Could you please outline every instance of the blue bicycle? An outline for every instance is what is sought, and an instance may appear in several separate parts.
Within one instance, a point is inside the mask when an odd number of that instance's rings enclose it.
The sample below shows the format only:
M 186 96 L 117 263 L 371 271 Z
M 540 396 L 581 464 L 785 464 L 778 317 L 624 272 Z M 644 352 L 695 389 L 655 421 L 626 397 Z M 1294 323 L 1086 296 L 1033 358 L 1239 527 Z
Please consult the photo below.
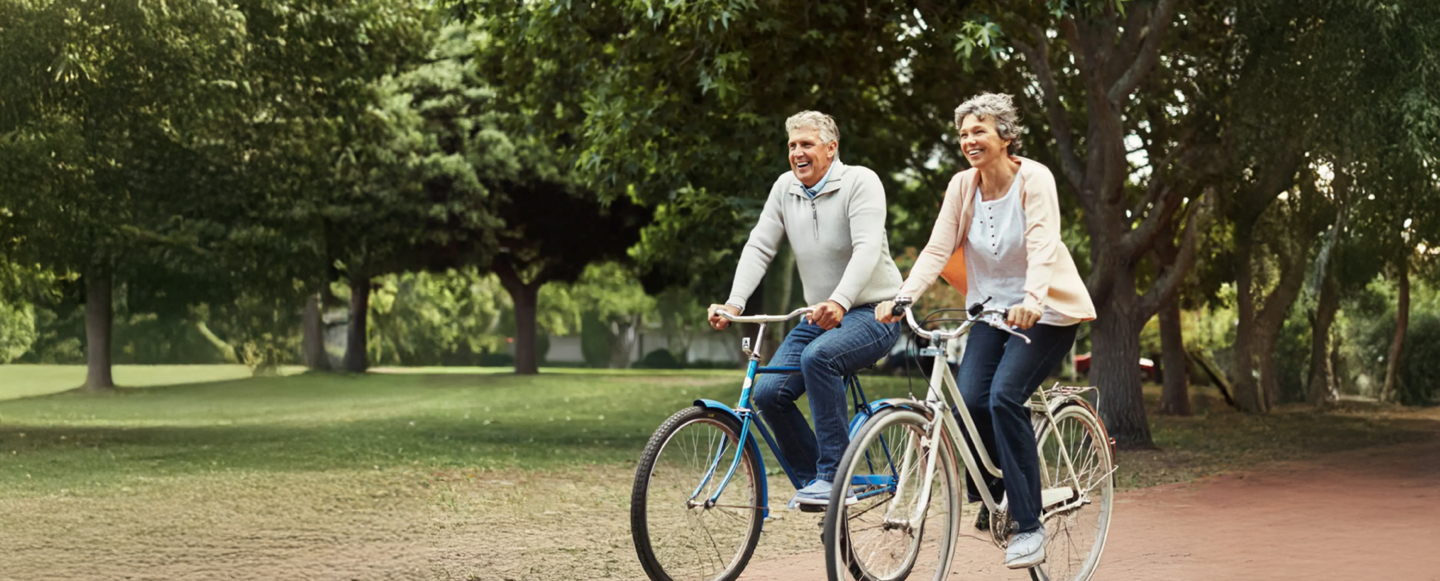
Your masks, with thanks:
M 737 407 L 732 408 L 718 401 L 701 399 L 667 419 L 649 440 L 636 472 L 631 505 L 632 535 L 640 561 L 650 579 L 657 581 L 732 581 L 740 575 L 755 550 L 764 521 L 769 514 L 766 472 L 757 437 L 752 436 L 751 427 L 756 428 L 796 489 L 803 487 L 764 423 L 750 406 L 751 390 L 758 373 L 798 374 L 799 367 L 762 367 L 759 347 L 767 323 L 781 323 L 809 313 L 811 309 L 803 308 L 782 316 L 727 316 L 733 322 L 760 324 L 751 350 L 748 336 L 743 342 L 749 361 Z M 869 402 L 854 375 L 845 379 L 855 407 L 849 430 L 852 435 L 872 416 L 890 404 Z M 883 469 L 858 477 L 865 482 L 852 482 L 852 488 L 887 487 Z

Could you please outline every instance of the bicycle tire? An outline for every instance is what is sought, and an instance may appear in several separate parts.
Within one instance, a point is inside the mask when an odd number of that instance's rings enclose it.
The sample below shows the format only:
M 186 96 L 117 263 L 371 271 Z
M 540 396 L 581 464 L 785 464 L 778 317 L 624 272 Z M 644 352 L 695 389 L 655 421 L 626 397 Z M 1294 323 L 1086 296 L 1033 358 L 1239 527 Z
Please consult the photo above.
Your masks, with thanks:
M 731 415 L 695 405 L 675 413 L 658 428 L 647 444 L 636 472 L 631 501 L 631 525 L 633 541 L 642 566 L 652 581 L 735 581 L 754 553 L 763 523 L 759 479 L 764 478 L 753 444 L 738 449 L 742 456 L 739 468 L 714 507 L 691 506 L 686 503 L 698 486 L 703 492 L 694 498 L 707 500 L 731 464 L 738 445 L 741 425 Z M 665 507 L 673 508 L 680 521 L 693 520 L 704 528 L 705 539 L 701 543 L 698 535 L 689 538 L 666 520 L 673 513 Z M 718 449 L 717 434 L 728 443 L 730 452 L 724 453 L 714 474 L 705 485 L 700 485 Z M 719 522 L 734 525 L 735 531 L 719 539 L 702 521 L 711 516 Z M 703 434 L 707 451 L 698 451 L 700 430 L 707 428 L 717 433 Z M 695 456 L 687 459 L 682 456 L 684 445 L 690 443 Z M 684 473 L 698 466 L 698 473 L 691 476 Z M 692 433 L 698 435 L 694 441 L 685 442 Z
M 1062 440 L 1075 466 L 1082 491 L 1074 496 L 1075 500 L 1060 505 L 1074 508 L 1046 511 L 1042 523 L 1046 529 L 1046 561 L 1030 571 L 1032 578 L 1054 581 L 1087 581 L 1093 576 L 1102 555 L 1114 507 L 1113 457 L 1107 432 L 1098 417 L 1087 404 L 1075 401 L 1061 405 L 1054 413 L 1054 423 L 1047 418 L 1037 424 L 1037 446 L 1039 454 L 1042 489 L 1073 485 L 1059 451 Z
M 948 437 L 938 437 L 940 466 L 932 485 L 930 503 L 920 525 L 913 530 L 891 525 L 884 515 L 890 499 L 898 497 L 905 506 L 923 483 L 908 491 L 892 490 L 888 493 L 860 488 L 862 494 L 874 494 L 851 505 L 844 504 L 849 485 L 856 476 L 866 477 L 881 476 L 903 460 L 904 450 L 924 453 L 919 444 L 930 423 L 925 414 L 908 409 L 890 408 L 881 411 L 867 421 L 856 434 L 837 468 L 837 482 L 848 486 L 836 486 L 823 523 L 822 541 L 826 549 L 827 576 L 832 581 L 844 581 L 846 573 L 861 581 L 897 581 L 910 578 L 916 571 L 933 568 L 934 572 L 915 577 L 916 581 L 942 580 L 947 576 L 955 549 L 960 520 L 960 491 L 963 487 L 962 477 L 955 467 L 952 445 Z M 905 550 L 883 552 L 873 547 L 892 536 Z M 906 483 L 923 482 L 924 471 L 917 462 Z M 870 519 L 852 529 L 859 519 L 868 515 Z M 878 517 L 882 525 L 866 525 Z M 887 455 L 878 468 L 877 458 Z M 903 508 L 899 514 L 911 514 Z M 888 449 L 892 454 L 881 454 Z

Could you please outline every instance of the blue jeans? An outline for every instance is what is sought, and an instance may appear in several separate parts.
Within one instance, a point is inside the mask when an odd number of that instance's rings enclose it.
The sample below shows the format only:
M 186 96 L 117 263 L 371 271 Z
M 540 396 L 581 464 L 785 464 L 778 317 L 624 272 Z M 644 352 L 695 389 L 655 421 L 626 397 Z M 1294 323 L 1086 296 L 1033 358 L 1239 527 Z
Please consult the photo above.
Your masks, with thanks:
M 839 327 L 826 331 L 809 322 L 803 322 L 788 334 L 769 363 L 770 366 L 801 367 L 801 374 L 761 374 L 756 381 L 751 400 L 774 434 L 781 452 L 802 483 L 818 480 L 834 481 L 836 468 L 849 442 L 848 431 L 847 395 L 843 377 L 873 364 L 888 352 L 899 335 L 900 323 L 883 324 L 875 320 L 873 304 L 856 306 L 845 314 Z M 813 431 L 795 402 L 807 392 L 815 427 Z
M 1040 528 L 1041 492 L 1036 442 L 1027 401 L 1050 372 L 1054 370 L 1073 345 L 1078 325 L 1060 327 L 1042 324 L 1037 324 L 1021 332 L 1033 341 L 1028 345 L 1021 339 L 986 325 L 972 326 L 957 378 L 958 388 L 991 459 L 995 461 L 1005 477 L 1001 480 L 985 475 L 986 485 L 997 502 L 1003 493 L 1009 497 L 1008 509 L 1020 532 L 1027 532 Z M 967 477 L 970 500 L 980 499 L 974 480 Z

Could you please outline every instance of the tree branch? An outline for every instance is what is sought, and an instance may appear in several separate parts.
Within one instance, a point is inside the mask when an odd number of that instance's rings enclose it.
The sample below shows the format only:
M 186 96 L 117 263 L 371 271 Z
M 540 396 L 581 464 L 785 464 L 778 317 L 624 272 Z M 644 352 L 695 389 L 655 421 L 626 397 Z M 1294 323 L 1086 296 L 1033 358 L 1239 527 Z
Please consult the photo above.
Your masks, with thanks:
M 1049 65 L 1047 40 L 1044 30 L 1032 24 L 1030 31 L 1035 40 L 1035 45 L 1030 45 L 1022 41 L 1016 40 L 1012 43 L 1024 54 L 1039 82 L 1052 133 L 1057 142 L 1061 172 L 1076 192 L 1083 192 L 1082 186 L 1084 174 L 1081 162 L 1073 144 L 1073 135 L 1068 120 L 1067 112 L 1060 101 L 1055 79 Z M 1084 204 L 1090 203 L 1082 193 L 1080 197 Z
M 1150 213 L 1143 218 L 1139 226 L 1122 238 L 1122 252 L 1133 260 L 1138 260 L 1154 243 L 1157 237 L 1163 232 L 1186 197 L 1190 197 L 1210 176 L 1204 172 L 1187 187 L 1178 189 L 1170 187 L 1176 180 L 1166 170 L 1172 166 L 1175 156 L 1183 157 L 1179 167 L 1189 168 L 1196 151 L 1187 139 L 1171 151 L 1160 164 L 1151 166 L 1153 170 L 1146 194 L 1137 210 L 1142 212 L 1150 208 Z
M 1176 10 L 1176 0 L 1160 0 L 1141 34 L 1145 37 L 1130 67 L 1109 90 L 1107 95 L 1112 103 L 1123 103 L 1154 67 L 1158 60 L 1161 45 Z
M 1156 314 L 1164 303 L 1172 299 L 1179 290 L 1186 276 L 1195 262 L 1196 248 L 1198 244 L 1198 223 L 1202 215 L 1208 219 L 1210 212 L 1212 195 L 1207 197 L 1203 191 L 1200 197 L 1194 201 L 1195 207 L 1187 216 L 1185 229 L 1177 260 L 1155 282 L 1139 300 L 1139 309 L 1143 319 L 1148 319 Z

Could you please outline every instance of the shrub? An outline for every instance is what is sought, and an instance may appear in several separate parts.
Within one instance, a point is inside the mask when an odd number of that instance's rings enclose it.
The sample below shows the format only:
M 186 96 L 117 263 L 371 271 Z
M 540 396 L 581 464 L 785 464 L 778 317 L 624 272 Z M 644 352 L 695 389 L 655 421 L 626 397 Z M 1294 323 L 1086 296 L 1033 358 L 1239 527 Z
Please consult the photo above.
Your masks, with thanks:
M 639 361 L 632 365 L 633 368 L 652 369 L 681 369 L 685 367 L 684 363 L 678 359 L 667 349 L 654 349 L 647 354 Z

